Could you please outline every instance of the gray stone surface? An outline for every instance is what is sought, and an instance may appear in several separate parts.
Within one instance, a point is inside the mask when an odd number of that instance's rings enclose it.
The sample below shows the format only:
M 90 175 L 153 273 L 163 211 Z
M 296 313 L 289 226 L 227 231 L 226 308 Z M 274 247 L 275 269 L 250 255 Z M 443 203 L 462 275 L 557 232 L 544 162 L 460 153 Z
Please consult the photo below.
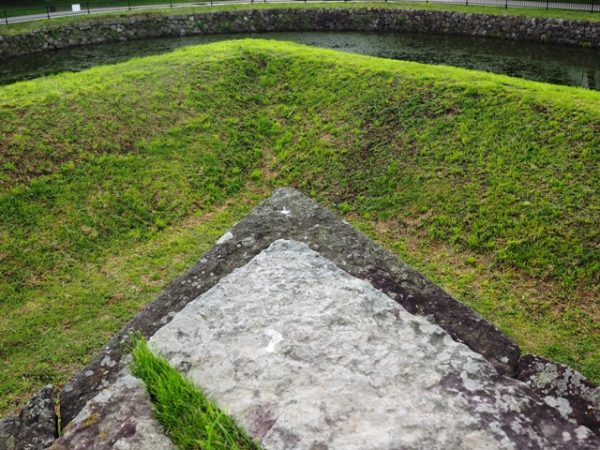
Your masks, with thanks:
M 119 374 L 117 381 L 104 389 L 88 402 L 80 412 L 64 430 L 63 434 L 52 446 L 50 450 L 176 450 L 171 441 L 164 435 L 161 427 L 152 414 L 152 406 L 143 382 L 131 375 L 128 370 L 124 369 Z
M 43 388 L 35 394 L 27 404 L 18 414 L 9 416 L 0 421 L 0 450 L 39 450 L 46 449 L 56 439 L 57 433 L 57 418 L 55 413 L 54 392 L 53 386 L 49 385 Z
M 346 31 L 379 32 L 444 33 L 477 36 L 487 36 L 515 40 L 525 40 L 600 48 L 600 22 L 533 17 L 488 15 L 445 11 L 389 9 L 385 8 L 354 8 L 350 9 L 332 8 L 290 9 L 269 9 L 163 15 L 139 14 L 126 17 L 104 18 L 93 18 L 88 22 L 54 25 L 50 23 L 39 30 L 12 35 L 0 36 L 0 58 L 28 54 L 41 51 L 78 46 L 129 40 L 201 34 L 265 32 L 272 31 Z
M 269 450 L 302 449 L 514 449 L 535 448 L 542 449 L 596 449 L 599 442 L 590 430 L 565 420 L 534 397 L 523 383 L 499 375 L 487 360 L 464 345 L 453 340 L 447 332 L 422 317 L 414 316 L 368 283 L 350 276 L 304 244 L 279 239 L 249 263 L 221 280 L 216 286 L 189 304 L 151 338 L 148 345 L 200 386 Z
M 520 349 L 495 327 L 394 256 L 382 249 L 351 226 L 294 189 L 280 189 L 237 224 L 187 273 L 177 280 L 116 335 L 110 341 L 89 364 L 66 385 L 60 394 L 61 422 L 64 427 L 76 416 L 86 403 L 109 383 L 113 382 L 122 366 L 123 345 L 131 331 L 137 330 L 149 338 L 188 303 L 212 287 L 225 275 L 242 266 L 277 239 L 291 239 L 304 242 L 353 276 L 366 280 L 398 302 L 411 313 L 423 315 L 446 330 L 454 339 L 462 342 L 488 359 L 502 374 L 515 375 Z
M 369 283 L 352 276 L 301 242 L 278 240 L 244 266 L 223 277 L 220 282 L 188 304 L 152 336 L 148 345 L 200 386 L 259 441 L 265 450 L 336 449 L 597 449 L 600 441 L 590 430 L 563 417 L 544 402 L 525 383 L 500 375 L 489 361 L 422 316 L 413 315 Z M 174 448 L 152 416 L 150 402 L 144 386 L 124 368 L 117 373 L 115 383 L 106 382 L 73 420 L 51 449 L 169 449 Z M 235 241 L 235 228 L 220 239 L 219 247 Z M 283 217 L 291 216 L 293 210 L 286 207 L 276 211 Z M 288 190 L 279 193 L 298 195 Z
M 540 394 L 545 403 L 557 409 L 563 417 L 586 426 L 600 436 L 600 403 L 594 398 L 600 393 L 600 389 L 578 372 L 562 364 L 556 363 L 536 355 L 525 355 L 519 363 L 518 379 L 524 381 Z

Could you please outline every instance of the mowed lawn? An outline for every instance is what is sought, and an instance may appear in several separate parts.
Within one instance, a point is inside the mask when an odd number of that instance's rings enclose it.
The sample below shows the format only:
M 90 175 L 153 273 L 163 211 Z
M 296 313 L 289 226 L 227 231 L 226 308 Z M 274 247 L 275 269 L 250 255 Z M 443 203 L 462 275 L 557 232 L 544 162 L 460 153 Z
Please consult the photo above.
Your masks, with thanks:
M 184 48 L 168 54 L 0 87 L 0 412 L 9 412 L 45 383 L 61 384 L 82 367 L 109 337 L 206 251 L 221 234 L 278 186 L 293 185 L 332 209 L 513 336 L 524 349 L 570 364 L 595 381 L 600 381 L 599 208 L 600 93 L 519 80 L 486 73 L 361 56 L 273 41 L 241 40 Z

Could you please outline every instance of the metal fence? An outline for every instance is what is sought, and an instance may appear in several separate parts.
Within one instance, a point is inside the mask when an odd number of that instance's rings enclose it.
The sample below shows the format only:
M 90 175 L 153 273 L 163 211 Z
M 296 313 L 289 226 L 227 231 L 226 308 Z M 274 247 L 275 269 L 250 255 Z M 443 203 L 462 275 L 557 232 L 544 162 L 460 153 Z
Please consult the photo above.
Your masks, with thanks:
M 302 3 L 345 2 L 349 1 L 358 2 L 365 0 L 224 0 L 205 0 L 201 1 L 189 0 L 93 0 L 82 2 L 75 0 L 71 2 L 63 2 L 59 0 L 55 3 L 48 2 L 46 6 L 23 8 L 7 8 L 0 11 L 0 24 L 7 24 L 27 21 L 106 12 L 113 12 L 159 8 L 177 8 L 195 6 L 209 6 L 233 4 L 275 3 Z M 458 5 L 478 5 L 493 6 L 505 8 L 522 8 L 555 9 L 590 12 L 600 12 L 600 0 L 402 0 L 402 2 L 421 3 L 436 3 Z M 392 2 L 395 0 L 368 0 L 383 3 Z

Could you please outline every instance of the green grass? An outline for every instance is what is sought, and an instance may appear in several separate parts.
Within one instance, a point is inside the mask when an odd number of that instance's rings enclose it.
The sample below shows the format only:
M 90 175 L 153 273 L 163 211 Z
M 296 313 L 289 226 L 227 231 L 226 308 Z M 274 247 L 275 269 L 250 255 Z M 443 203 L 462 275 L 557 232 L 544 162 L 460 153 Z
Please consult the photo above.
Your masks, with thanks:
M 595 21 L 600 20 L 600 12 L 575 11 L 552 9 L 547 10 L 539 8 L 512 8 L 506 9 L 500 6 L 458 5 L 412 2 L 358 2 L 336 3 L 327 1 L 320 3 L 275 3 L 247 5 L 240 4 L 175 8 L 160 8 L 149 10 L 137 10 L 119 12 L 101 13 L 90 15 L 84 14 L 77 16 L 63 17 L 29 22 L 0 25 L 0 36 L 10 36 L 42 29 L 51 29 L 66 24 L 101 20 L 105 18 L 112 18 L 149 15 L 164 15 L 194 13 L 216 11 L 228 11 L 258 9 L 319 8 L 392 8 L 422 10 L 447 11 L 488 14 L 506 16 L 518 16 Z
M 523 348 L 572 365 L 594 380 L 600 382 L 599 205 L 600 93 L 466 70 L 379 59 L 273 41 L 242 40 L 185 48 L 168 54 L 0 87 L 0 359 L 0 410 L 7 411 L 44 383 L 64 383 L 105 341 L 173 279 L 184 271 L 227 229 L 277 186 L 293 185 L 339 213 L 517 339 Z
M 253 442 L 246 432 L 238 427 L 236 423 L 189 381 L 173 368 L 163 359 L 155 355 L 149 350 L 145 341 L 139 338 L 134 341 L 132 371 L 134 375 L 143 380 L 153 403 L 155 415 L 165 431 L 177 448 L 184 450 L 259 450 L 259 446 Z

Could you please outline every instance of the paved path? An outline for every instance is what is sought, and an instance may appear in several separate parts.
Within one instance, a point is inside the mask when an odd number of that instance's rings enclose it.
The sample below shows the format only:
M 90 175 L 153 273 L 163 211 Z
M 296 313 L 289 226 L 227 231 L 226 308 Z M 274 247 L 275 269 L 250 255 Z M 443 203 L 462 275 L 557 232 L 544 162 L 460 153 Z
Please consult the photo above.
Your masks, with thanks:
M 190 3 L 178 3 L 158 5 L 134 6 L 130 8 L 126 6 L 93 8 L 87 9 L 85 3 L 81 3 L 82 7 L 81 12 L 63 11 L 52 12 L 22 16 L 10 17 L 6 16 L 4 12 L 0 12 L 0 24 L 17 23 L 38 20 L 46 20 L 61 17 L 133 10 L 142 10 L 164 8 L 176 8 L 200 6 L 208 7 L 231 4 L 249 4 L 258 3 L 260 1 L 241 1 L 231 0 L 229 1 L 209 1 Z M 535 1 L 503 0 L 466 0 L 462 1 L 452 0 L 433 0 L 429 3 L 436 3 L 465 5 L 503 6 L 507 8 L 522 8 L 557 9 L 564 10 L 600 12 L 600 4 L 569 3 L 557 2 Z M 293 3 L 298 2 L 293 0 L 265 0 L 260 3 Z M 333 3 L 342 3 L 341 1 L 335 0 L 327 0 Z M 309 1 L 305 3 L 322 3 L 322 1 Z M 411 0 L 417 3 L 424 3 L 427 1 Z

